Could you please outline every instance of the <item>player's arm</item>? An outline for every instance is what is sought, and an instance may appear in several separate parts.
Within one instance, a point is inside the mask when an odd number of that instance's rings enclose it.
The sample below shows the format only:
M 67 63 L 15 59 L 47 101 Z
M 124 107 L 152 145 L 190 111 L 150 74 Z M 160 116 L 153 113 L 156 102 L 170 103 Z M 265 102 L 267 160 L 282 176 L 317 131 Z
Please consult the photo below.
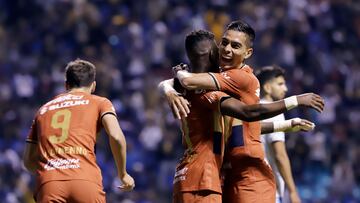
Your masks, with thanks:
M 286 111 L 287 110 L 285 105 L 283 101 L 274 102 L 272 103 L 263 104 L 259 103 L 260 104 L 247 105 L 239 100 L 236 99 L 231 97 L 228 97 L 223 99 L 220 105 L 220 110 L 223 115 L 225 115 L 240 119 L 241 120 L 249 122 L 262 120 L 265 119 L 273 117 Z
M 38 154 L 37 143 L 31 142 L 26 142 L 23 157 L 24 165 L 27 170 L 32 173 L 36 173 L 35 172 L 38 166 Z
M 296 188 L 293 177 L 291 171 L 291 167 L 289 159 L 286 150 L 285 143 L 282 141 L 274 141 L 276 142 L 272 142 L 271 147 L 273 148 L 275 161 L 280 173 L 284 180 L 285 184 L 289 191 L 292 203 L 299 202 L 300 202 L 300 199 L 296 190 Z
M 283 104 L 287 102 L 281 101 L 264 104 L 247 105 L 239 100 L 231 97 L 225 93 L 218 91 L 213 91 L 207 93 L 203 95 L 201 100 L 205 107 L 207 107 L 210 109 L 218 111 L 225 115 L 237 118 L 244 121 L 253 121 L 257 120 L 264 119 L 275 116 L 284 111 L 288 110 L 288 104 Z M 264 133 L 281 132 L 279 131 L 286 132 L 309 131 L 314 129 L 315 125 L 311 122 L 307 120 L 298 118 L 283 121 L 267 122 L 261 122 L 261 132 Z M 312 97 L 312 94 L 307 94 L 303 95 L 299 95 L 301 104 L 308 99 L 316 99 L 317 97 Z
M 133 189 L 135 185 L 134 180 L 127 172 L 126 169 L 126 142 L 125 137 L 120 127 L 117 119 L 115 115 L 109 113 L 105 113 L 102 117 L 102 123 L 106 132 L 108 135 L 111 149 L 117 168 L 118 175 L 123 184 L 124 185 L 120 186 L 121 189 L 129 191 Z
M 220 104 L 220 110 L 222 114 L 237 118 L 241 120 L 249 122 L 254 121 L 262 120 L 273 117 L 280 114 L 292 109 L 298 106 L 303 106 L 317 110 L 318 112 L 322 112 L 324 106 L 324 102 L 322 98 L 318 95 L 311 93 L 307 93 L 309 94 L 305 94 L 294 96 L 289 97 L 279 101 L 268 103 L 260 103 L 251 105 L 247 105 L 239 100 L 231 97 L 223 97 Z
M 37 136 L 37 128 L 36 119 L 34 119 L 30 129 L 30 131 L 27 137 L 24 151 L 23 158 L 24 165 L 27 170 L 32 173 L 36 173 L 35 172 L 38 167 L 38 165 L 39 159 L 38 161 L 39 155 L 38 148 L 37 143 L 38 145 Z
M 191 73 L 185 70 L 180 70 L 176 72 L 176 76 L 179 80 L 181 84 L 185 89 L 192 90 L 197 89 L 214 90 L 218 90 L 219 88 L 213 76 L 208 73 Z
M 291 119 L 282 121 L 264 122 L 260 122 L 261 126 L 261 134 L 267 134 L 275 132 L 295 132 L 302 131 L 306 132 L 311 131 L 315 128 L 315 124 L 305 119 L 297 118 L 293 118 Z
M 159 93 L 166 98 L 174 116 L 178 119 L 181 119 L 181 115 L 182 116 L 186 117 L 189 112 L 190 114 L 189 103 L 184 97 L 182 97 L 180 93 L 175 90 L 174 85 L 174 79 L 169 79 L 163 81 L 159 83 L 158 88 Z

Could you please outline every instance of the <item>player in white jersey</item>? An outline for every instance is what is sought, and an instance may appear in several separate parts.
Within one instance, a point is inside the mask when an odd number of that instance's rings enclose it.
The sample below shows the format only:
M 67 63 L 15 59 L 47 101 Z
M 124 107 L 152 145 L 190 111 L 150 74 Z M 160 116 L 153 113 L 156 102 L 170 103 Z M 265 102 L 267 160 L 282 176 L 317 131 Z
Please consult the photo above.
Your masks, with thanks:
M 271 165 L 276 182 L 276 203 L 284 203 L 284 197 L 285 185 L 289 193 L 290 201 L 293 203 L 297 203 L 301 202 L 298 194 L 296 188 L 291 171 L 291 167 L 289 159 L 286 151 L 285 142 L 285 136 L 284 132 L 274 132 L 276 133 L 264 134 L 261 136 L 261 140 L 264 146 L 266 156 L 265 157 L 267 162 Z M 283 99 L 288 89 L 285 82 L 284 70 L 279 67 L 275 66 L 267 66 L 258 71 L 256 75 L 260 82 L 261 88 L 261 103 L 267 103 Z M 273 117 L 263 121 L 284 121 L 285 119 L 284 115 L 282 114 Z

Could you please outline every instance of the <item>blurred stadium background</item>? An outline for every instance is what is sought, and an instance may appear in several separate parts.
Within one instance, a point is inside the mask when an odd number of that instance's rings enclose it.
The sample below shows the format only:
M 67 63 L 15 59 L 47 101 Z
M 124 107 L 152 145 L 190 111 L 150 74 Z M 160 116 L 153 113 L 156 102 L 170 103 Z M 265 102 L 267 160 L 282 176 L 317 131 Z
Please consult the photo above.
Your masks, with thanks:
M 116 107 L 122 128 L 125 132 L 128 144 L 128 170 L 136 180 L 135 192 L 123 193 L 113 187 L 119 184 L 106 136 L 102 136 L 97 147 L 98 162 L 102 169 L 105 188 L 108 202 L 137 203 L 170 202 L 174 167 L 182 153 L 178 122 L 174 120 L 166 103 L 155 90 L 159 81 L 172 76 L 170 67 L 180 62 L 187 61 L 184 52 L 184 36 L 193 29 L 208 29 L 215 33 L 217 40 L 221 37 L 225 24 L 240 18 L 250 23 L 256 30 L 255 54 L 248 63 L 256 67 L 273 64 L 277 64 L 286 69 L 289 95 L 313 91 L 320 94 L 326 99 L 326 109 L 321 115 L 313 111 L 295 110 L 288 114 L 287 118 L 298 116 L 315 121 L 317 126 L 314 132 L 287 135 L 287 145 L 297 186 L 303 202 L 360 202 L 360 105 L 360 0 L 234 0 L 188 1 L 164 0 L 141 1 L 119 0 L 0 0 L 0 196 L 3 203 L 32 202 L 33 179 L 24 169 L 21 160 L 25 139 L 35 112 L 40 105 L 63 90 L 63 71 L 66 63 L 79 57 L 93 62 L 97 67 L 97 94 L 110 98 Z

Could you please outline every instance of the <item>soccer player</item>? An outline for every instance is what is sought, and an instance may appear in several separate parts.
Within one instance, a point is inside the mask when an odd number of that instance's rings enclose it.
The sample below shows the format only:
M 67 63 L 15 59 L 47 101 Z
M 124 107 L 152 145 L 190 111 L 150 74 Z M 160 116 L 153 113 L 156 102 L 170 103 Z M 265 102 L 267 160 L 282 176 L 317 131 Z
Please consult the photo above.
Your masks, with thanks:
M 78 59 L 67 64 L 66 71 L 66 79 L 65 84 L 67 92 L 59 95 L 42 106 L 36 114 L 29 134 L 26 141 L 24 156 L 24 165 L 31 172 L 36 174 L 36 187 L 34 196 L 37 202 L 105 202 L 105 192 L 103 191 L 102 180 L 100 169 L 96 162 L 95 149 L 97 134 L 103 126 L 109 136 L 110 146 L 114 157 L 117 168 L 118 176 L 123 184 L 118 188 L 128 191 L 132 190 L 135 186 L 133 178 L 126 172 L 126 141 L 117 119 L 114 107 L 108 99 L 93 94 L 96 84 L 95 79 L 96 69 L 94 65 L 89 62 Z
M 281 203 L 284 197 L 285 185 L 289 192 L 289 196 L 292 203 L 299 203 L 300 199 L 298 194 L 296 188 L 291 171 L 290 162 L 286 151 L 285 142 L 285 136 L 284 132 L 274 132 L 276 133 L 264 134 L 261 137 L 261 138 L 265 151 L 265 157 L 268 162 L 271 166 L 274 176 L 275 176 L 277 192 L 276 193 L 276 203 Z M 283 99 L 287 91 L 284 70 L 277 66 L 268 66 L 260 69 L 256 74 L 261 86 L 261 98 L 260 103 L 267 103 Z M 284 114 L 281 114 L 264 121 L 281 121 L 285 120 Z
M 258 105 L 248 106 L 238 100 L 231 98 L 227 99 L 219 105 L 221 98 L 228 95 L 221 92 L 210 92 L 198 91 L 197 93 L 192 91 L 187 91 L 185 96 L 191 103 L 191 110 L 188 118 L 182 120 L 183 136 L 186 149 L 186 152 L 176 171 L 174 183 L 174 202 L 194 202 L 200 200 L 214 202 L 221 202 L 221 193 L 219 175 L 219 171 L 222 161 L 223 140 L 222 135 L 224 129 L 222 117 L 218 110 L 213 112 L 210 110 L 217 109 L 220 105 L 221 110 L 234 116 L 248 121 L 259 119 L 262 117 L 279 114 L 279 111 L 287 110 L 284 105 L 275 104 L 262 106 Z M 218 66 L 209 56 L 216 46 L 213 35 L 207 31 L 199 30 L 191 33 L 186 37 L 185 44 L 187 54 L 194 72 L 204 72 L 210 69 L 215 70 Z M 184 116 L 189 112 L 186 100 L 179 96 L 171 86 L 166 85 L 167 82 L 173 83 L 173 79 L 159 83 L 160 90 L 164 92 L 169 102 L 176 117 L 180 118 L 179 108 Z M 299 120 L 295 125 L 308 127 L 310 124 L 303 120 Z M 273 130 L 273 126 L 271 126 L 271 133 Z M 307 96 L 311 101 L 311 97 Z
M 224 192 L 224 202 L 275 202 L 275 181 L 270 166 L 264 161 L 264 152 L 260 138 L 260 122 L 243 122 L 242 125 L 233 122 L 230 137 L 227 144 L 227 151 L 225 157 L 229 159 L 230 164 L 230 168 L 227 172 L 225 179 Z M 248 24 L 241 21 L 236 21 L 229 24 L 223 36 L 219 49 L 221 73 L 190 73 L 184 70 L 177 71 L 176 75 L 183 87 L 189 90 L 195 89 L 216 90 L 221 90 L 249 105 L 259 103 L 260 85 L 251 68 L 245 64 L 245 60 L 251 56 L 253 51 L 253 41 L 255 37 L 255 32 Z M 299 98 L 295 96 L 286 99 L 281 103 L 288 109 L 293 108 L 299 104 Z M 318 105 L 323 105 L 323 101 L 319 97 Z

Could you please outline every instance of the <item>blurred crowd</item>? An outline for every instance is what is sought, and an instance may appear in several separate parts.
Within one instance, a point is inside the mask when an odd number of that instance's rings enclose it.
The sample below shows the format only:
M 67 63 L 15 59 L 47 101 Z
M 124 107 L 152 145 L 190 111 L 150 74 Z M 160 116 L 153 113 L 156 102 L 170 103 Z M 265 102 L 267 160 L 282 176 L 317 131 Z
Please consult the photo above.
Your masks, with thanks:
M 256 29 L 255 51 L 248 63 L 255 69 L 265 65 L 278 64 L 286 70 L 289 95 L 314 92 L 325 98 L 326 106 L 322 115 L 310 110 L 292 110 L 285 117 L 301 117 L 314 121 L 317 125 L 313 132 L 287 135 L 287 146 L 296 183 L 303 202 L 360 202 L 360 104 L 360 0 L 212 0 L 208 1 L 172 0 L 133 1 L 129 0 L 18 0 L 14 1 L 0 0 L 0 196 L 5 203 L 32 202 L 33 178 L 24 168 L 21 161 L 25 140 L 34 114 L 39 106 L 64 90 L 64 68 L 69 61 L 78 58 L 89 60 L 97 66 L 97 94 L 109 98 L 114 104 L 128 144 L 128 171 L 136 180 L 135 192 L 123 193 L 116 188 L 119 183 L 106 135 L 102 132 L 97 147 L 97 160 L 102 170 L 103 180 L 108 202 L 134 203 L 171 202 L 172 182 L 175 166 L 182 153 L 179 123 L 174 119 L 166 102 L 156 91 L 157 83 L 164 79 L 172 77 L 171 66 L 187 61 L 184 48 L 184 36 L 193 29 L 209 29 L 219 41 L 225 27 L 231 20 L 244 19 Z

